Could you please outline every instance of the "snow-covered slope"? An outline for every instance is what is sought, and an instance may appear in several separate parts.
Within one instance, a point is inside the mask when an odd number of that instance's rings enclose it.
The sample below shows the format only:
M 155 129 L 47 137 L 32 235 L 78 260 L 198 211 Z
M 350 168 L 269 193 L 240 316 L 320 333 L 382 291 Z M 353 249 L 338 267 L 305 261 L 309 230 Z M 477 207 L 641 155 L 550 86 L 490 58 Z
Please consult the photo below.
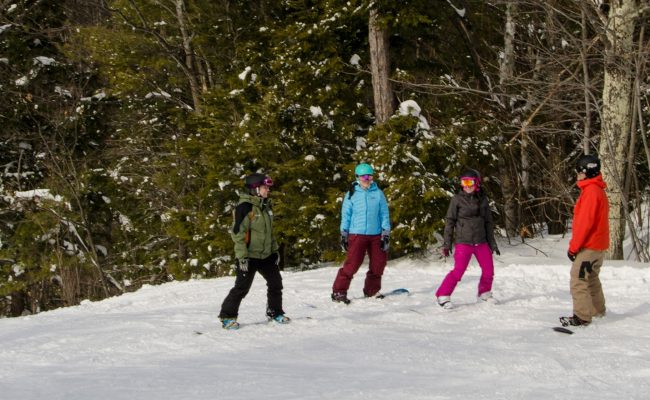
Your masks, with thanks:
M 365 265 L 356 276 L 350 293 L 354 302 L 349 306 L 331 303 L 329 296 L 337 266 L 299 273 L 284 273 L 285 311 L 295 320 L 287 326 L 265 323 L 265 282 L 258 276 L 240 311 L 241 330 L 224 332 L 216 322 L 220 304 L 233 283 L 233 278 L 171 283 L 102 301 L 21 318 L 0 320 L 0 398 L 13 400 L 168 399 L 367 399 L 647 399 L 650 385 L 650 265 L 627 262 L 606 262 L 601 275 L 608 306 L 608 316 L 571 336 L 552 332 L 558 316 L 571 314 L 566 238 L 549 237 L 514 246 L 501 242 L 502 256 L 496 258 L 495 296 L 501 301 L 498 305 L 475 304 L 475 292 L 480 269 L 473 262 L 452 298 L 460 307 L 448 313 L 435 305 L 433 292 L 451 266 L 451 261 L 402 259 L 389 263 L 384 278 L 384 289 L 407 287 L 411 296 L 394 296 L 381 300 L 360 298 Z

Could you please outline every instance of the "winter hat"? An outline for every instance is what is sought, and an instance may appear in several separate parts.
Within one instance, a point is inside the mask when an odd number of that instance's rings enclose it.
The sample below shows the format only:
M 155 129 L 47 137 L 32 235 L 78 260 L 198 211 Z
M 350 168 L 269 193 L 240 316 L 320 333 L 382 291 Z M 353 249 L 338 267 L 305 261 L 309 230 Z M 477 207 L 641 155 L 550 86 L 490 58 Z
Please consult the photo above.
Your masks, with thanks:
M 358 176 L 367 175 L 371 175 L 375 174 L 373 169 L 369 164 L 365 163 L 361 163 L 356 166 L 355 171 L 355 175 Z
M 601 162 L 596 156 L 592 155 L 583 155 L 578 161 L 576 167 L 576 172 L 581 173 L 585 173 L 587 178 L 592 178 L 596 176 L 600 173 L 601 167 Z

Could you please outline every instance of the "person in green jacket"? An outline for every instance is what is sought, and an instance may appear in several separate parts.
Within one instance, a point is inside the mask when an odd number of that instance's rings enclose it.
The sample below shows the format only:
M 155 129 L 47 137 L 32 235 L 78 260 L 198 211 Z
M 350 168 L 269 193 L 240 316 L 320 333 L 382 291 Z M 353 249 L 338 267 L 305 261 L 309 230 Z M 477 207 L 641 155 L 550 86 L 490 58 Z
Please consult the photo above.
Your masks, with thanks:
M 222 323 L 222 328 L 231 330 L 240 328 L 237 320 L 239 307 L 243 299 L 249 292 L 256 272 L 260 273 L 267 282 L 267 309 L 266 313 L 269 319 L 283 324 L 291 322 L 289 318 L 285 316 L 282 306 L 282 279 L 279 269 L 279 247 L 272 232 L 273 222 L 273 216 L 271 204 L 269 197 L 270 189 L 273 183 L 270 177 L 259 173 L 254 173 L 245 178 L 246 193 L 241 193 L 235 212 L 231 237 L 234 243 L 237 271 L 235 285 L 223 301 L 219 317 Z

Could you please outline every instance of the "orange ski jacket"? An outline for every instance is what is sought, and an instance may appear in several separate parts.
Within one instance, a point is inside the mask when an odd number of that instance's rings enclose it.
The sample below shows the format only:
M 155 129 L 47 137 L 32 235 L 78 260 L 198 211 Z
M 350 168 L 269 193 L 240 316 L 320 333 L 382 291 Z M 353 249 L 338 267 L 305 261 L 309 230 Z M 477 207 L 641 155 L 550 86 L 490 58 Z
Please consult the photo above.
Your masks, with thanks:
M 569 252 L 576 254 L 584 248 L 593 250 L 602 251 L 609 249 L 609 203 L 605 192 L 606 184 L 603 180 L 601 173 L 593 178 L 581 180 L 577 182 L 577 186 L 581 189 L 581 193 L 574 207 L 573 232 L 572 237 L 569 243 Z

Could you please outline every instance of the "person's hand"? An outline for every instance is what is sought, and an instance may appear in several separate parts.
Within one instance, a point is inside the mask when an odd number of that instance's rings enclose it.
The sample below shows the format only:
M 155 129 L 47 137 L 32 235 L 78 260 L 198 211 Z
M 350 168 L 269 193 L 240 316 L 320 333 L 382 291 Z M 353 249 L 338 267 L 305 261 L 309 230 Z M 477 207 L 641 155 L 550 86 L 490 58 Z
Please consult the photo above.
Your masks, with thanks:
M 383 230 L 381 234 L 381 250 L 385 252 L 389 251 L 390 243 L 390 232 L 386 230 Z
M 576 258 L 577 254 L 572 252 L 569 250 L 567 253 L 567 255 L 571 262 L 574 262 Z
M 450 252 L 449 248 L 445 247 L 442 247 L 440 251 L 442 256 L 445 257 L 449 257 L 450 253 Z
M 348 231 L 341 231 L 340 236 L 340 244 L 343 251 L 347 251 L 348 249 Z
M 280 257 L 279 252 L 275 252 L 274 254 L 273 252 L 274 258 L 273 263 L 277 266 L 279 266 L 280 262 Z
M 237 261 L 237 265 L 238 269 L 242 272 L 248 272 L 248 258 L 243 258 L 238 260 Z
M 501 254 L 498 248 L 499 247 L 495 247 L 493 251 L 493 253 L 496 253 L 496 255 L 500 256 Z

